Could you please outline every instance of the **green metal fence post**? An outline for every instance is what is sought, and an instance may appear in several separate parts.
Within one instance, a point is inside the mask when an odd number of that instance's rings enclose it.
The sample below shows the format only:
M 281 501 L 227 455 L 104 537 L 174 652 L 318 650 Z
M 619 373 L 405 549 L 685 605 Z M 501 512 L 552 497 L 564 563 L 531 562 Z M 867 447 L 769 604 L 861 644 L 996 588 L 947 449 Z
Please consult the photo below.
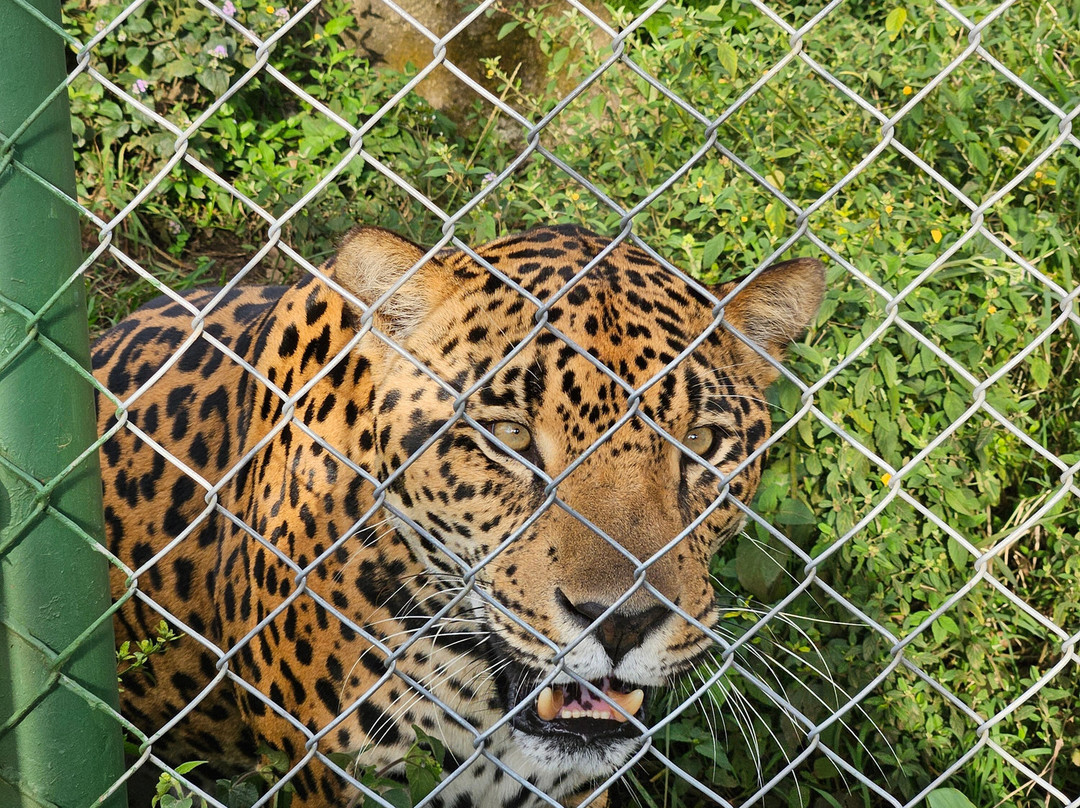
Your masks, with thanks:
M 58 193 L 73 198 L 75 190 L 63 40 L 41 17 L 60 22 L 60 0 L 0 0 L 0 806 L 79 808 L 94 806 L 123 773 L 122 736 L 114 711 L 118 703 L 111 619 L 103 617 L 109 607 L 107 561 L 91 544 L 103 535 L 100 477 L 96 450 L 64 473 L 96 440 L 93 389 L 78 367 L 88 367 L 88 340 L 83 279 L 67 282 L 82 261 L 77 210 Z M 114 808 L 127 803 L 121 787 L 101 804 Z

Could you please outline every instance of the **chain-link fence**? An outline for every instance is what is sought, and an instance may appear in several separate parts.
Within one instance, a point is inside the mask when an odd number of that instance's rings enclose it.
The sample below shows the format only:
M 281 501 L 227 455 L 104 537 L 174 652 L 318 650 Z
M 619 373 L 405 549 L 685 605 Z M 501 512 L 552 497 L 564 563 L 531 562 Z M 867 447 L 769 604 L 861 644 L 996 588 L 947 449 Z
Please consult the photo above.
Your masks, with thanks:
M 192 2 L 70 3 L 62 25 L 25 0 L 5 0 L 4 19 L 68 49 L 67 71 L 0 132 L 0 183 L 24 182 L 81 219 L 86 260 L 55 259 L 65 280 L 26 300 L 0 278 L 0 305 L 16 324 L 0 358 L 0 395 L 24 427 L 39 422 L 14 370 L 36 349 L 60 361 L 54 373 L 90 387 L 79 353 L 41 328 L 87 278 L 96 333 L 157 292 L 179 306 L 185 326 L 173 354 L 94 387 L 117 416 L 97 443 L 75 436 L 60 468 L 37 469 L 1 444 L 0 559 L 10 682 L 0 726 L 0 782 L 17 805 L 90 805 L 156 784 L 158 804 L 560 805 L 560 801 L 618 805 L 1080 805 L 1080 728 L 1076 724 L 1080 462 L 1080 316 L 1075 267 L 1080 11 L 1041 4 L 887 6 L 659 3 L 621 11 L 583 2 L 450 4 L 451 23 L 431 23 L 432 4 Z M 507 432 L 495 435 L 541 483 L 540 505 L 516 527 L 471 556 L 395 496 L 395 483 L 460 429 L 490 433 L 469 407 L 542 338 L 553 338 L 602 379 L 618 412 L 554 475 Z M 796 343 L 768 395 L 774 434 L 720 471 L 668 427 L 650 398 L 718 334 L 740 334 L 732 303 L 786 253 L 819 255 L 829 265 L 826 301 L 807 338 Z M 198 503 L 167 535 L 108 556 L 120 585 L 123 687 L 133 705 L 167 692 L 167 717 L 118 714 L 102 680 L 73 667 L 114 614 L 93 602 L 56 638 L 27 627 L 16 604 L 54 562 L 28 562 L 30 528 L 42 520 L 62 525 L 60 544 L 91 548 L 95 521 L 56 493 L 113 436 L 155 468 L 153 481 L 105 481 L 133 503 L 172 480 L 161 510 Z M 460 383 L 411 354 L 385 318 L 396 296 L 442 250 L 461 250 L 534 312 L 532 330 Z M 707 302 L 709 321 L 662 348 L 661 370 L 630 381 L 569 336 L 556 313 L 614 252 L 630 248 Z M 714 475 L 709 502 L 647 552 L 627 548 L 564 492 L 624 429 L 639 427 Z M 385 346 L 428 383 L 451 413 L 391 470 L 364 467 L 307 405 L 346 368 L 359 344 Z M 487 573 L 505 568 L 540 518 L 571 517 L 631 572 L 620 595 L 580 611 L 579 631 L 563 644 L 537 628 L 545 618 L 486 589 Z M 264 371 L 223 323 L 238 323 L 232 290 L 249 283 L 299 283 L 314 276 L 355 307 L 354 332 L 317 352 L 320 366 L 297 387 Z M 229 494 L 284 441 L 324 454 L 342 480 L 332 497 L 354 505 L 311 554 L 297 554 Z M 328 594 L 381 532 L 391 517 L 438 556 L 442 581 L 420 617 L 390 636 Z M 641 711 L 632 685 L 581 663 L 605 633 L 635 634 L 642 598 L 676 613 L 714 646 L 706 662 L 651 691 Z M 187 560 L 213 529 L 272 567 L 281 592 L 235 636 L 163 590 L 213 588 Z M 494 622 L 547 650 L 553 663 L 490 716 L 461 696 L 455 661 L 477 659 L 455 647 Z M 542 747 L 569 772 L 550 777 L 506 740 L 539 700 L 564 698 L 629 731 L 604 761 Z M 549 294 L 537 294 L 479 246 L 496 235 L 569 220 L 608 234 Z M 66 726 L 54 718 L 29 742 L 34 715 L 62 691 L 131 742 L 123 774 L 93 762 L 70 793 L 43 787 L 39 768 L 67 775 Z M 318 264 L 353 221 L 389 227 L 427 245 L 367 301 Z M 709 567 L 721 608 L 719 624 L 688 611 L 655 582 L 666 558 L 732 507 L 747 521 Z M 266 404 L 265 429 L 249 442 L 230 442 L 198 397 L 167 380 L 198 358 L 233 368 Z M 74 192 L 28 158 L 35 123 L 67 92 L 74 112 L 78 187 Z M 292 678 L 292 697 L 251 672 L 278 668 L 272 651 L 308 609 L 325 637 L 288 638 L 321 668 Z M 214 729 L 236 705 L 279 726 L 275 750 Z M 332 649 L 339 636 L 366 642 L 378 670 L 357 689 Z M 230 453 L 213 473 L 199 465 L 184 426 L 198 417 Z M 12 40 L 2 54 L 7 92 L 36 70 L 34 50 Z M 329 686 L 338 710 L 321 723 L 289 711 Z M 731 486 L 771 452 L 753 504 Z M 398 756 L 388 762 L 347 732 L 357 722 Z M 409 42 L 400 71 L 369 67 L 369 59 Z M 183 643 L 203 666 L 197 679 L 169 666 Z M 426 746 L 388 737 L 415 724 L 435 740 Z M 526 42 L 523 60 L 499 48 L 516 35 Z M 218 749 L 223 760 L 195 766 L 199 751 Z M 506 648 L 481 673 L 496 681 Z M 714 283 L 750 272 L 750 280 L 722 289 Z M 148 426 L 148 410 L 159 403 L 163 425 Z M 428 678 L 411 661 L 430 654 Z

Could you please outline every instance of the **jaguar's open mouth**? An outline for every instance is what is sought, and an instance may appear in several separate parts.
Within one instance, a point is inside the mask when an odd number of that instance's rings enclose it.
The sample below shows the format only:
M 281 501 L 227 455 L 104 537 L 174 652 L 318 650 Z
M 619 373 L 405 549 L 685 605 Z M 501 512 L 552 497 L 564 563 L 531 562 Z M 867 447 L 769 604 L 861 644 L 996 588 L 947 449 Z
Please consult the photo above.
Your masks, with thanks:
M 647 696 L 646 689 L 608 677 L 590 683 L 604 698 L 575 682 L 547 686 L 534 696 L 540 677 L 522 668 L 509 675 L 505 692 L 508 711 L 528 699 L 523 708 L 513 717 L 511 724 L 515 729 L 531 735 L 588 744 L 640 737 L 640 730 L 613 705 L 618 705 L 628 715 L 639 719 L 643 717 Z

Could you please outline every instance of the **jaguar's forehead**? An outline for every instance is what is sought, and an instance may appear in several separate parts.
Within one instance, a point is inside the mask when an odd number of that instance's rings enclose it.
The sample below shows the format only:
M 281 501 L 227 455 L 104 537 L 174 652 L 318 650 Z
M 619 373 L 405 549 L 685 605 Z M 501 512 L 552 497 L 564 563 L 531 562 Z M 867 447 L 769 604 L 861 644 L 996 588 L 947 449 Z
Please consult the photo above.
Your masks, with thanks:
M 566 225 L 532 231 L 493 242 L 477 252 L 482 262 L 487 263 L 523 287 L 530 294 L 544 302 L 560 292 L 570 304 L 578 305 L 587 300 L 589 292 L 600 293 L 601 304 L 617 307 L 624 295 L 632 306 L 643 295 L 653 298 L 669 298 L 672 305 L 687 305 L 692 302 L 708 307 L 708 302 L 683 279 L 663 266 L 639 247 L 626 241 L 614 243 L 581 228 Z M 469 255 L 466 259 L 477 264 Z M 568 291 L 563 289 L 572 282 Z
M 552 346 L 561 366 L 570 363 L 575 355 L 588 354 L 632 384 L 632 377 L 657 372 L 672 362 L 704 333 L 703 350 L 724 340 L 725 330 L 714 326 L 713 303 L 682 277 L 659 264 L 638 247 L 624 243 L 611 247 L 610 243 L 578 228 L 565 227 L 533 232 L 528 239 L 510 237 L 479 250 L 480 262 L 465 253 L 457 257 L 457 274 L 465 280 L 460 291 L 463 305 L 457 311 L 462 323 L 476 323 L 465 333 L 498 343 L 519 343 L 540 324 L 546 325 L 533 338 L 538 346 Z
M 633 246 L 619 245 L 589 265 L 608 245 L 601 238 L 575 232 L 559 240 L 508 240 L 480 250 L 480 257 L 495 270 L 495 274 L 465 253 L 447 260 L 460 281 L 454 300 L 441 308 L 434 330 L 441 336 L 430 343 L 430 367 L 461 391 L 483 377 L 487 378 L 470 400 L 488 413 L 528 410 L 538 417 L 542 414 L 602 431 L 624 415 L 639 391 L 641 412 L 668 426 L 715 407 L 732 381 L 725 373 L 738 363 L 730 334 L 715 322 L 712 303 L 685 281 Z M 530 301 L 512 284 L 518 284 L 534 298 Z

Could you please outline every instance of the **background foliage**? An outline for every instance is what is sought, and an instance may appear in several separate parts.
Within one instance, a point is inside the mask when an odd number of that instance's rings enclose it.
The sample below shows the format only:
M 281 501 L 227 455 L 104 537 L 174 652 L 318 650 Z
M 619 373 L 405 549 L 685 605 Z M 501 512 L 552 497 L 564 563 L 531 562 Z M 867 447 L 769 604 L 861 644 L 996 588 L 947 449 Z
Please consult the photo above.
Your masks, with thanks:
M 745 665 L 817 722 L 844 705 L 891 663 L 891 644 L 817 588 L 798 596 L 806 565 L 792 547 L 817 560 L 816 575 L 906 645 L 905 657 L 957 696 L 951 702 L 909 669 L 897 668 L 865 693 L 857 708 L 821 734 L 825 746 L 902 800 L 916 794 L 980 740 L 977 723 L 1007 706 L 1062 659 L 1061 641 L 1001 593 L 1004 587 L 1071 635 L 1080 628 L 1080 508 L 1072 495 L 1038 513 L 1060 488 L 1060 473 L 1032 443 L 1072 465 L 1080 456 L 1080 333 L 1068 322 L 985 390 L 985 400 L 1028 441 L 979 410 L 902 477 L 891 478 L 976 401 L 972 384 L 926 345 L 933 344 L 981 382 L 1044 332 L 1060 312 L 1044 285 L 983 236 L 969 240 L 902 299 L 895 311 L 926 343 L 893 324 L 871 344 L 863 343 L 891 313 L 886 297 L 904 290 L 973 226 L 970 209 L 891 147 L 809 217 L 809 230 L 868 280 L 831 261 L 828 299 L 812 333 L 793 349 L 791 370 L 810 384 L 847 362 L 813 397 L 822 417 L 805 416 L 781 439 L 754 506 L 785 538 L 756 523 L 715 564 L 734 638 L 754 624 L 757 610 L 783 600 L 790 621 L 762 633 L 739 653 Z M 454 123 L 410 93 L 364 136 L 364 157 L 349 158 L 349 134 L 260 72 L 191 136 L 188 152 L 276 218 L 283 215 L 333 169 L 333 181 L 282 225 L 282 238 L 317 263 L 354 222 L 378 223 L 426 244 L 440 237 L 442 222 L 395 186 L 374 163 L 396 173 L 446 212 L 454 212 L 484 189 L 526 146 L 519 126 L 478 98 L 472 120 Z M 810 206 L 881 142 L 881 124 L 795 58 L 717 128 L 717 142 L 801 207 Z M 1026 168 L 1058 133 L 1058 120 L 984 62 L 972 56 L 898 121 L 894 137 L 978 204 Z M 682 167 L 706 140 L 705 126 L 623 65 L 616 65 L 541 132 L 540 143 L 627 211 Z M 721 152 L 713 149 L 634 219 L 635 232 L 673 262 L 710 282 L 741 275 L 767 259 L 797 227 L 793 214 Z M 176 0 L 148 0 L 98 50 L 116 84 L 184 128 L 256 63 L 256 50 L 201 7 Z M 750 4 L 671 3 L 626 40 L 629 58 L 706 116 L 717 117 L 792 49 L 787 34 Z M 902 108 L 968 45 L 968 30 L 935 4 L 885 5 L 871 2 L 838 7 L 804 37 L 803 51 L 889 117 Z M 118 244 L 152 274 L 177 288 L 220 281 L 242 269 L 266 238 L 268 224 L 207 177 L 181 162 L 118 227 Z M 754 684 L 734 675 L 669 725 L 657 745 L 679 766 L 736 802 L 753 793 L 801 751 L 804 732 L 785 719 Z M 110 220 L 164 167 L 176 138 L 84 76 L 72 85 L 80 196 L 102 219 Z M 1068 143 L 984 213 L 985 227 L 1066 291 L 1076 287 L 1080 155 Z M 365 122 L 410 78 L 374 70 L 341 41 L 352 21 L 346 4 L 333 0 L 290 31 L 271 52 L 270 65 L 349 122 Z M 1067 112 L 1080 102 L 1080 6 L 1021 0 L 981 32 L 985 49 Z M 575 221 L 602 232 L 617 231 L 621 216 L 545 158 L 533 156 L 457 223 L 456 234 L 474 243 L 540 223 Z M 1075 716 L 1076 665 L 1069 665 L 986 736 L 1071 797 L 1080 796 L 1080 729 Z M 526 97 L 496 61 L 485 64 L 507 103 L 535 122 L 608 54 L 582 18 L 554 5 L 541 17 L 510 7 L 514 22 L 538 36 L 551 57 L 552 88 L 540 98 Z M 964 797 L 978 806 L 1056 804 L 985 745 L 934 794 L 939 806 Z M 870 806 L 879 800 L 818 749 L 764 798 L 767 805 Z M 95 266 L 91 279 L 92 324 L 103 330 L 153 292 L 120 262 Z M 668 769 L 650 761 L 624 785 L 643 806 L 693 806 L 708 802 Z M 263 37 L 284 25 L 293 10 L 250 0 L 231 0 L 234 17 Z M 122 11 L 120 6 L 72 0 L 67 20 L 84 40 Z M 926 618 L 976 576 L 978 555 L 996 546 L 1034 513 L 1040 517 L 987 563 L 985 577 L 928 626 Z M 274 250 L 248 272 L 252 281 L 290 281 L 300 270 Z M 801 409 L 799 388 L 785 381 L 772 390 L 777 427 Z M 820 10 L 821 3 L 776 2 L 774 11 L 798 28 Z M 977 22 L 992 8 L 973 3 L 958 10 Z M 892 486 L 903 491 L 848 536 L 888 495 Z M 851 447 L 841 429 L 888 466 Z M 639 9 L 610 11 L 623 23 Z M 807 239 L 795 251 L 821 254 Z

